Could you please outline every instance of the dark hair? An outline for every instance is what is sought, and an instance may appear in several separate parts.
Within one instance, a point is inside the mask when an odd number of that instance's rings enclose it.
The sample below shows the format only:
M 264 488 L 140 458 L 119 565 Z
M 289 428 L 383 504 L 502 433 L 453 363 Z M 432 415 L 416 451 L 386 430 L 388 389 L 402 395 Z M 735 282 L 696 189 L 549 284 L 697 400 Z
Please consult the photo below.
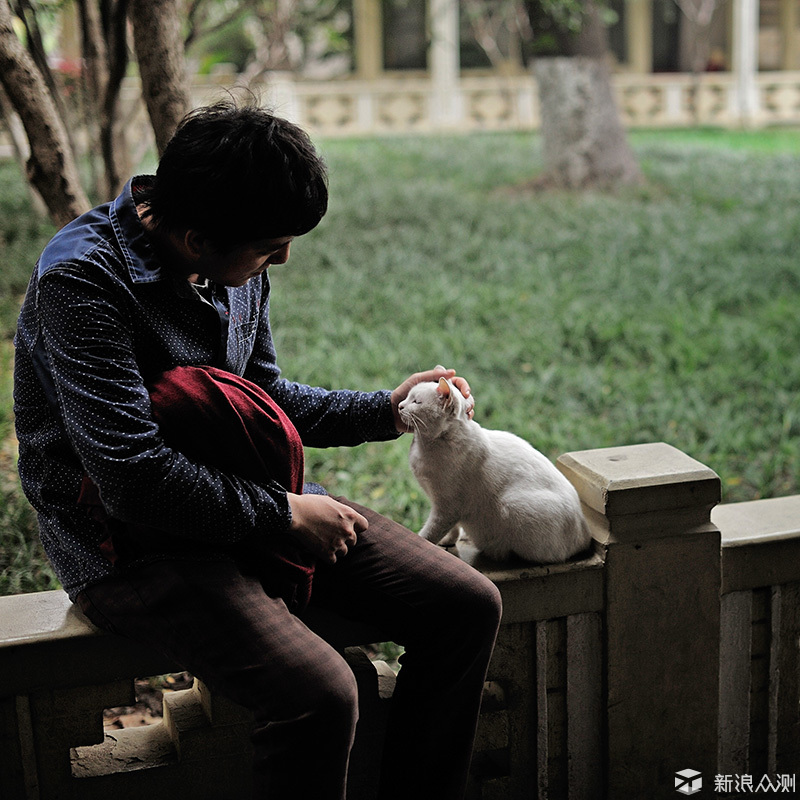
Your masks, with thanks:
M 328 200 L 327 170 L 307 134 L 297 126 L 253 104 L 239 106 L 233 101 L 225 101 L 190 112 L 182 121 L 161 156 L 154 183 L 146 199 L 154 224 L 170 230 L 189 228 L 202 232 L 217 246 L 223 249 L 260 239 L 302 235 L 315 227 L 326 213 Z

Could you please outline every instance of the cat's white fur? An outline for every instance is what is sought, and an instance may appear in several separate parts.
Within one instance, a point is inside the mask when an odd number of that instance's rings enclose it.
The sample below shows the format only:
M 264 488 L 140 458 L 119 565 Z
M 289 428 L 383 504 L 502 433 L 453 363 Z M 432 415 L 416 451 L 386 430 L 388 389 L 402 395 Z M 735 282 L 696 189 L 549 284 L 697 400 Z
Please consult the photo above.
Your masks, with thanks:
M 562 562 L 589 546 L 591 538 L 575 488 L 556 468 L 549 459 L 521 438 L 509 432 L 485 429 L 467 416 L 473 404 L 443 378 L 439 383 L 422 383 L 415 385 L 399 407 L 400 418 L 415 431 L 410 453 L 410 467 L 433 505 L 420 536 L 448 547 L 456 543 L 461 529 L 477 548 L 491 558 L 503 560 L 513 553 L 525 560 L 541 563 Z

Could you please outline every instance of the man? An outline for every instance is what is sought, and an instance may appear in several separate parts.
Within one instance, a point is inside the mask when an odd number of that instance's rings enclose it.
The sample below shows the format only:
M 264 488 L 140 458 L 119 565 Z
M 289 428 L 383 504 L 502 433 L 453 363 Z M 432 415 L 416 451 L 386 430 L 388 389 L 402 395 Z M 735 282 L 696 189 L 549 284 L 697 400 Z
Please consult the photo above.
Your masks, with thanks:
M 271 473 L 261 478 L 175 445 L 162 415 L 172 407 L 162 388 L 170 376 L 201 375 L 204 389 L 186 396 L 203 411 L 234 394 L 257 414 L 272 409 L 275 436 L 318 447 L 394 438 L 405 430 L 396 409 L 414 383 L 447 374 L 467 397 L 468 383 L 442 367 L 412 375 L 392 392 L 327 391 L 281 378 L 269 325 L 269 267 L 287 262 L 293 239 L 316 227 L 327 209 L 326 169 L 302 130 L 260 109 L 227 103 L 197 110 L 184 120 L 160 160 L 156 177 L 135 177 L 114 201 L 90 211 L 57 233 L 37 263 L 19 319 L 15 373 L 15 407 L 23 489 L 38 513 L 43 544 L 67 593 L 97 625 L 156 646 L 221 693 L 254 711 L 254 797 L 343 798 L 357 714 L 355 680 L 337 648 L 359 641 L 398 641 L 406 650 L 394 697 L 379 796 L 455 799 L 463 795 L 485 674 L 499 623 L 499 595 L 492 583 L 450 554 L 369 510 L 334 499 L 317 487 L 290 486 Z M 190 426 L 191 436 L 213 453 L 226 449 L 228 429 L 213 422 Z M 274 571 L 287 564 L 310 578 L 311 595 L 286 592 Z M 332 646 L 331 631 L 345 632 Z

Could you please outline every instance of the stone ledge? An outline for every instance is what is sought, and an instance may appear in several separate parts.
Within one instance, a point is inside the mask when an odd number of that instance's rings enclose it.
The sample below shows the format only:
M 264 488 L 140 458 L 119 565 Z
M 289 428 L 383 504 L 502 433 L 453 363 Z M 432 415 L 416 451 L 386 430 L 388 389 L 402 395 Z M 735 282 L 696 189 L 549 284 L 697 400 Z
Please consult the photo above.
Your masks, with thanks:
M 781 498 L 765 499 L 719 506 L 712 511 L 712 521 L 720 528 L 722 539 L 722 592 L 727 593 L 795 582 L 798 578 L 797 565 L 800 561 L 800 495 Z
M 65 688 L 107 683 L 136 675 L 143 676 L 179 671 L 180 667 L 165 656 L 138 643 L 108 634 L 91 624 L 73 604 L 61 589 L 44 592 L 0 597 L 0 661 L 4 680 L 2 689 L 3 695 L 26 694 L 36 687 Z
M 0 597 L 0 648 L 31 644 L 44 641 L 51 642 L 61 639 L 88 638 L 104 635 L 104 632 L 92 625 L 73 605 L 64 591 L 60 590 L 48 591 Z
M 755 545 L 800 537 L 800 495 L 787 497 L 766 499 L 722 505 L 712 511 L 712 520 L 721 531 L 723 547 L 735 547 Z
M 518 559 L 501 562 L 494 561 L 481 554 L 470 542 L 461 540 L 454 548 L 458 557 L 482 573 L 497 585 L 503 601 L 503 624 L 545 620 L 579 613 L 601 611 L 604 603 L 603 572 L 604 561 L 601 547 L 596 545 L 590 550 L 562 563 L 543 565 L 528 563 Z
M 0 657 L 4 666 L 4 693 L 11 693 L 37 685 L 77 686 L 86 683 L 87 670 L 94 670 L 93 682 L 101 682 L 131 675 L 131 662 L 137 675 L 150 675 L 178 671 L 180 667 L 159 654 L 141 645 L 110 635 L 87 620 L 61 589 L 43 592 L 0 597 Z M 504 601 L 504 623 L 539 620 L 602 609 L 603 595 L 602 555 L 599 547 L 563 563 L 547 565 L 531 564 L 518 559 L 501 562 L 490 560 L 468 542 L 461 541 L 451 552 L 494 582 L 500 590 Z M 106 667 L 97 667 L 99 658 Z

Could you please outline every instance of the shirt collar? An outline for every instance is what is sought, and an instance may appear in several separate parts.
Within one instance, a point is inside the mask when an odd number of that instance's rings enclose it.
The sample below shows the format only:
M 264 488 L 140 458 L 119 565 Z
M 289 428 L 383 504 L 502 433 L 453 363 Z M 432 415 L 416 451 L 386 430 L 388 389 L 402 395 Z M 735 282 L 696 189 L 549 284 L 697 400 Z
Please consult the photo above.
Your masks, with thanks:
M 135 177 L 128 181 L 120 194 L 111 204 L 109 215 L 131 279 L 135 283 L 148 283 L 160 280 L 164 277 L 164 271 L 155 254 L 137 212 L 132 188 L 134 184 L 138 185 L 152 183 L 154 177 L 146 175 Z

